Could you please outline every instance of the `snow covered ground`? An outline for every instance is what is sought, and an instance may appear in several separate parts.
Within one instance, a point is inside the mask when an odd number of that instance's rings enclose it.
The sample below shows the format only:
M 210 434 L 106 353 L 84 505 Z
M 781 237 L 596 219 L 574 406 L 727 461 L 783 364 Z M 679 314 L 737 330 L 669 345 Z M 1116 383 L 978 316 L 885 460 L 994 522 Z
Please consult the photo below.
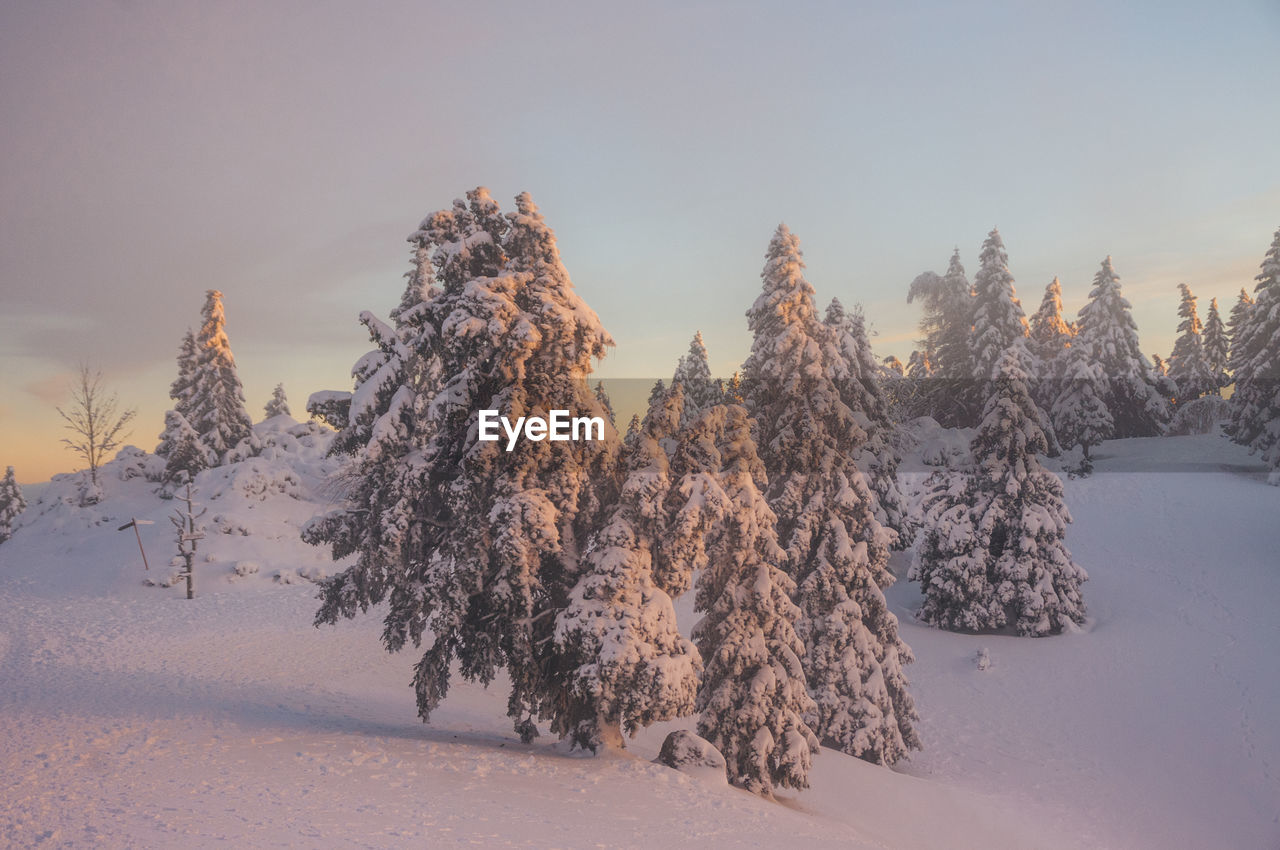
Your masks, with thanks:
M 580 759 L 545 738 L 525 747 L 509 729 L 502 681 L 487 690 L 461 682 L 427 726 L 417 720 L 409 682 L 413 655 L 388 656 L 378 644 L 378 615 L 316 630 L 313 578 L 333 565 L 297 539 L 295 527 L 327 502 L 322 435 L 273 419 L 276 452 L 201 478 L 210 536 L 202 543 L 193 602 L 177 587 L 146 586 L 144 576 L 168 577 L 173 503 L 158 500 L 144 477 L 121 478 L 128 459 L 107 467 L 106 502 L 90 510 L 66 503 L 75 483 L 59 476 L 33 502 L 13 539 L 0 546 L 0 844 L 19 847 L 390 846 L 697 846 L 1266 848 L 1280 846 L 1280 619 L 1280 489 L 1266 486 L 1264 468 L 1240 449 L 1214 436 L 1115 441 L 1100 447 L 1095 476 L 1065 483 L 1074 523 L 1067 544 L 1092 577 L 1084 589 L 1092 620 L 1082 633 L 1043 639 L 954 635 L 913 623 L 918 590 L 902 580 L 887 593 L 918 660 L 909 669 L 926 749 L 894 771 L 824 751 L 816 761 L 810 790 L 772 803 L 650 763 L 670 725 L 642 732 L 626 752 Z M 144 573 L 133 534 L 115 529 L 134 516 L 156 521 L 142 530 L 153 570 Z M 979 671 L 975 658 L 985 647 L 991 666 Z

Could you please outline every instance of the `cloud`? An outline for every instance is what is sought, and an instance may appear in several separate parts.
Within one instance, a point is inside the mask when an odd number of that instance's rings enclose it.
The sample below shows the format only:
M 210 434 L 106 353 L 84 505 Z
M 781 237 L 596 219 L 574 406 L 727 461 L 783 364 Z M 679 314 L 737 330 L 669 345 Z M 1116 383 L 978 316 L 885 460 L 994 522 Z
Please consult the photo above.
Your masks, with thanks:
M 29 382 L 22 388 L 30 395 L 50 406 L 61 404 L 66 397 L 70 384 L 71 376 L 67 373 L 61 373 Z

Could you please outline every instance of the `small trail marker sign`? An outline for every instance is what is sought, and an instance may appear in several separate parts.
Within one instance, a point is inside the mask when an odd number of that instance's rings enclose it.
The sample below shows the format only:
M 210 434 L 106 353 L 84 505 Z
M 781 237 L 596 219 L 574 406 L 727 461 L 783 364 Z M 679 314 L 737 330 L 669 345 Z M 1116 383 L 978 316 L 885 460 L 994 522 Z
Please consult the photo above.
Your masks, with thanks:
M 148 564 L 138 528 L 141 525 L 149 525 L 154 524 L 153 521 L 131 518 L 130 522 L 119 527 L 117 531 L 124 531 L 130 528 L 134 528 L 140 551 L 144 564 L 144 568 L 149 571 L 149 564 Z

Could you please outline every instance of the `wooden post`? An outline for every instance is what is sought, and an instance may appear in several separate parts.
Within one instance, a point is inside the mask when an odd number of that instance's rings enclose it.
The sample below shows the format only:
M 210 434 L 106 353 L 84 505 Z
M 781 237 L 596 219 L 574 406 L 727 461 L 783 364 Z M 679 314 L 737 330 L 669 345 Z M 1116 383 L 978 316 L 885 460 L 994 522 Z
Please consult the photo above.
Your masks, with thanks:
M 154 522 L 147 520 L 139 520 L 135 518 L 131 518 L 131 522 L 122 526 L 116 530 L 123 531 L 132 527 L 135 531 L 136 536 L 140 551 L 144 564 L 144 568 L 149 571 L 149 564 L 147 560 L 141 539 L 138 527 L 143 524 L 151 525 Z

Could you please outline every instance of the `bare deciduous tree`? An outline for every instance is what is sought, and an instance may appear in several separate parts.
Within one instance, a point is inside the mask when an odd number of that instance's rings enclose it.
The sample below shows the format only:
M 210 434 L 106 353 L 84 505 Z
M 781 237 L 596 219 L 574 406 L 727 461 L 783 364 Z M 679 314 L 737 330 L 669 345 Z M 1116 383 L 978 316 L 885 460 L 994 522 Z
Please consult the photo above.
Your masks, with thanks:
M 97 470 L 107 456 L 121 445 L 121 441 L 129 435 L 124 429 L 136 414 L 136 408 L 118 412 L 118 399 L 115 393 L 108 394 L 102 383 L 102 371 L 91 371 L 88 365 L 81 363 L 77 380 L 72 389 L 72 400 L 69 411 L 57 406 L 57 411 L 67 423 L 64 427 L 74 433 L 73 438 L 63 438 L 64 444 L 87 461 L 92 483 L 97 486 Z

